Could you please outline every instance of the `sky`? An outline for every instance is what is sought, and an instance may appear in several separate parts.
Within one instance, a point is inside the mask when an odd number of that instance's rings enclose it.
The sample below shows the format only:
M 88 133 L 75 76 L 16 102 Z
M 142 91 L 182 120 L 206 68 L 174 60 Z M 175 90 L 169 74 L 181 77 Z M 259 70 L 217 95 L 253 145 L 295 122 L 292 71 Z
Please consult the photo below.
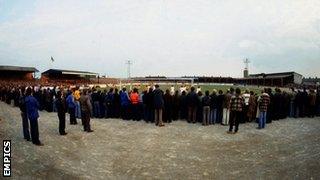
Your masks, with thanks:
M 131 67 L 131 76 L 146 76 L 150 75 L 173 76 L 195 75 L 206 76 L 224 76 L 239 77 L 243 76 L 244 59 L 248 58 L 251 62 L 249 66 L 250 73 L 265 73 L 289 71 L 295 71 L 307 77 L 320 77 L 320 0 L 231 0 L 172 0 L 69 0 L 0 0 L 0 65 L 34 66 L 41 71 L 53 68 L 90 71 L 113 77 L 127 77 L 127 66 L 125 62 L 129 60 L 133 63 Z M 52 64 L 51 56 L 56 60 Z

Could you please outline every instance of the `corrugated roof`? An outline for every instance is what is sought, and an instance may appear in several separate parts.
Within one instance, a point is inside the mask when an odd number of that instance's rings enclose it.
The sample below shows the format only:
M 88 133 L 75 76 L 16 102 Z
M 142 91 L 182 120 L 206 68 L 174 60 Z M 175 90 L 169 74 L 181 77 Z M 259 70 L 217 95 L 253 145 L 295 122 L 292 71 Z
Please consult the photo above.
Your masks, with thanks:
M 12 66 L 0 66 L 0 71 L 16 71 L 31 72 L 39 72 L 36 68 L 32 67 L 28 67 Z
M 75 75 L 86 75 L 95 76 L 99 74 L 97 73 L 96 73 L 85 71 L 70 70 L 54 69 L 50 69 L 42 73 L 43 74 L 57 73 Z
M 293 71 L 289 72 L 285 72 L 275 73 L 266 73 L 254 74 L 250 74 L 249 77 L 256 77 L 260 76 L 273 78 L 274 77 L 285 77 L 290 76 L 294 74 L 297 74 L 302 76 L 302 75 Z
M 240 78 L 243 79 L 271 79 L 284 78 L 292 76 L 290 75 L 274 75 L 272 76 L 250 76 L 246 78 Z
M 306 78 L 302 79 L 303 84 L 305 82 L 320 82 L 320 78 Z

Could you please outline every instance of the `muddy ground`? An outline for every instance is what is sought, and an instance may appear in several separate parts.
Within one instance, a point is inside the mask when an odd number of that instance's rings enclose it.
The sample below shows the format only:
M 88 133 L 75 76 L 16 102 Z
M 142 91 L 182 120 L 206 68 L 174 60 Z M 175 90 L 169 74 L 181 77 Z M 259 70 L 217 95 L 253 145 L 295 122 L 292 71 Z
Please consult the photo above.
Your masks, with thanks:
M 320 118 L 310 119 L 288 119 L 275 122 L 269 125 L 263 130 L 256 129 L 256 124 L 248 123 L 240 126 L 240 132 L 234 136 L 226 133 L 227 127 L 219 125 L 204 127 L 199 124 L 189 124 L 182 121 L 178 121 L 161 128 L 142 122 L 125 121 L 116 119 L 92 119 L 92 126 L 95 131 L 90 134 L 83 132 L 80 125 L 72 126 L 67 123 L 68 136 L 59 136 L 57 114 L 41 112 L 39 121 L 40 137 L 45 146 L 38 147 L 24 140 L 22 136 L 20 113 L 18 108 L 14 108 L 0 102 L 0 140 L 7 139 L 12 140 L 12 167 L 13 179 L 147 179 L 279 179 L 320 179 Z

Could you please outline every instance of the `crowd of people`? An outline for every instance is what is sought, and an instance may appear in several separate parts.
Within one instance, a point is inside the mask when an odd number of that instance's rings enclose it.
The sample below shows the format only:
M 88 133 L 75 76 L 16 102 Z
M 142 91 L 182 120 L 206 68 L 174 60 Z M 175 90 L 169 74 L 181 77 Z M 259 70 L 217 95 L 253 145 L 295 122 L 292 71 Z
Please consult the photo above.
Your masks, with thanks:
M 311 117 L 320 116 L 320 94 L 319 89 L 294 89 L 286 90 L 266 88 L 259 93 L 247 90 L 242 92 L 239 88 L 231 88 L 224 92 L 221 90 L 215 90 L 202 92 L 200 87 L 181 88 L 176 90 L 174 86 L 164 91 L 160 89 L 159 85 L 147 86 L 143 89 L 134 88 L 128 91 L 125 87 L 120 90 L 113 88 L 102 90 L 98 88 L 85 88 L 62 86 L 45 87 L 36 85 L 34 86 L 27 86 L 21 84 L 7 84 L 0 87 L 0 99 L 8 104 L 20 107 L 21 113 L 24 138 L 29 141 L 31 140 L 35 145 L 43 145 L 39 139 L 38 124 L 38 120 L 39 116 L 38 111 L 56 112 L 59 120 L 59 131 L 60 135 L 66 135 L 65 129 L 66 123 L 66 114 L 69 114 L 70 125 L 76 125 L 79 118 L 85 132 L 93 132 L 90 125 L 90 118 L 120 118 L 124 120 L 129 120 L 138 121 L 143 120 L 148 123 L 154 123 L 160 127 L 177 120 L 184 120 L 189 123 L 201 123 L 205 126 L 217 124 L 221 124 L 229 127 L 228 133 L 236 134 L 239 129 L 239 124 L 249 122 L 258 122 L 257 128 L 261 129 L 265 128 L 267 124 L 275 120 L 284 119 L 288 117 L 295 118 Z M 31 137 L 29 133 L 29 123 L 30 125 Z

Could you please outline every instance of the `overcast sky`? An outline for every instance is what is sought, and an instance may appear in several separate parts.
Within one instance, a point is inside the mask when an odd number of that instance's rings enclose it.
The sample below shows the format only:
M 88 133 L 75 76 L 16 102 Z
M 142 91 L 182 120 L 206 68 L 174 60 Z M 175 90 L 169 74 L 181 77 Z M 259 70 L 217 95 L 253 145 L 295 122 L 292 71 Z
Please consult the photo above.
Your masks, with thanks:
M 41 0 L 35 1 L 27 0 L 0 0 L 0 64 L 6 65 L 33 66 L 43 71 L 49 68 L 54 68 L 91 71 L 116 77 L 126 77 L 126 61 L 130 59 L 133 63 L 131 70 L 133 76 L 160 75 L 172 76 L 193 75 L 228 76 L 241 77 L 244 66 L 243 61 L 247 57 L 251 60 L 250 73 L 290 71 L 295 71 L 307 77 L 312 76 L 320 76 L 320 0 L 188 0 L 115 0 L 111 1 L 93 0 Z M 56 60 L 53 64 L 49 61 L 51 56 Z

